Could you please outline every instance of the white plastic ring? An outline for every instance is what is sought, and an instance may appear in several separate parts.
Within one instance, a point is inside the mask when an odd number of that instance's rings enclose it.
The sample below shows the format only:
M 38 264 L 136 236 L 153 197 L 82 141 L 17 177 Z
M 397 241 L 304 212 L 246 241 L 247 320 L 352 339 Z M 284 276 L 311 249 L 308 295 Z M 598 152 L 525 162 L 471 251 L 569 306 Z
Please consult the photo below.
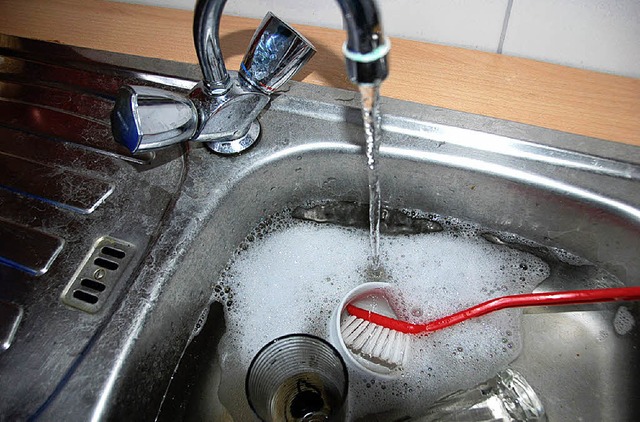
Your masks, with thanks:
M 385 37 L 383 43 L 370 52 L 366 53 L 362 53 L 350 51 L 347 47 L 347 42 L 344 43 L 342 48 L 344 56 L 348 59 L 356 62 L 363 63 L 370 63 L 378 60 L 386 56 L 390 50 L 391 47 L 389 38 Z

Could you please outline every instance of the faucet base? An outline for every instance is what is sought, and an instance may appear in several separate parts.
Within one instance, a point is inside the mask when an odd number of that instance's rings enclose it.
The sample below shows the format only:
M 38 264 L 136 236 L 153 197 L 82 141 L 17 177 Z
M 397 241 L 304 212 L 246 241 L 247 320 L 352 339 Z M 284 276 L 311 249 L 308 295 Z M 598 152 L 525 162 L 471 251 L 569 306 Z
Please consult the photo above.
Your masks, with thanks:
M 246 134 L 236 139 L 225 141 L 219 141 L 205 142 L 208 149 L 216 153 L 224 155 L 233 155 L 238 154 L 246 150 L 255 144 L 259 137 L 261 129 L 258 120 L 252 122 L 250 127 Z

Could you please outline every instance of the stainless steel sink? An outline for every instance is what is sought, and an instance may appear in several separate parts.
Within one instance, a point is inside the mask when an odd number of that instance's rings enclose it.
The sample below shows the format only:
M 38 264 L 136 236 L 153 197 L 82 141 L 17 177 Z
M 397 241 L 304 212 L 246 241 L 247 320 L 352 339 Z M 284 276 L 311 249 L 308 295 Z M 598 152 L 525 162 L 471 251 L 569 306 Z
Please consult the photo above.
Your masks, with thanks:
M 222 306 L 209 303 L 217 280 L 234 251 L 252 229 L 271 214 L 312 201 L 367 201 L 368 193 L 358 95 L 353 92 L 293 83 L 259 117 L 263 130 L 259 144 L 242 155 L 224 158 L 196 145 L 169 148 L 154 156 L 132 157 L 110 142 L 105 123 L 116 89 L 123 83 L 159 86 L 177 91 L 187 91 L 200 76 L 195 66 L 97 52 L 5 37 L 0 48 L 0 92 L 6 113 L 0 124 L 6 140 L 0 144 L 0 159 L 23 164 L 10 174 L 2 167 L 0 223 L 24 226 L 59 241 L 44 274 L 30 274 L 14 267 L 1 266 L 0 302 L 20 311 L 9 348 L 0 354 L 0 419 L 39 417 L 45 420 L 217 418 L 223 414 L 215 394 L 218 376 L 217 345 L 224 328 Z M 640 277 L 640 148 L 473 115 L 383 98 L 383 141 L 380 164 L 385 206 L 398 209 L 416 209 L 473 222 L 485 227 L 489 241 L 509 243 L 509 232 L 529 240 L 529 251 L 550 260 L 550 251 L 565 250 L 592 263 L 578 267 L 552 260 L 556 268 L 542 288 L 575 288 L 589 283 L 638 285 Z M 550 420 L 634 420 L 640 400 L 638 328 L 623 334 L 615 332 L 612 321 L 618 306 L 529 311 L 523 318 L 524 351 L 511 366 L 521 372 L 540 395 Z M 100 308 L 92 313 L 73 305 L 68 296 L 96 241 L 106 236 L 118 239 L 136 251 Z M 88 176 L 106 193 L 95 211 L 81 213 L 35 198 L 28 183 L 11 188 L 22 174 L 39 171 Z M 33 110 L 65 117 L 48 121 L 36 118 Z M 103 107 L 74 108 L 77 100 L 99 102 Z M 65 93 L 74 101 L 45 102 Z M 69 159 L 64 150 L 79 150 L 80 159 Z M 639 317 L 637 304 L 626 304 L 633 318 Z M 58 197 L 70 192 L 59 188 Z

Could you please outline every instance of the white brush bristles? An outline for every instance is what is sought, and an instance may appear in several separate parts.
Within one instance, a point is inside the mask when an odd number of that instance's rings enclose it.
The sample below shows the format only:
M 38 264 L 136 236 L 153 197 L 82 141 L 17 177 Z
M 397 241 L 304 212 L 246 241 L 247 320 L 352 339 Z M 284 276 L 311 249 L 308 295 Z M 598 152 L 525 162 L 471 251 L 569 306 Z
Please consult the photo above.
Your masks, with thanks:
M 393 369 L 400 368 L 406 363 L 408 349 L 410 340 L 409 335 L 393 330 L 384 327 L 349 314 L 341 326 L 341 332 L 344 343 L 351 351 L 374 363 L 381 364 Z

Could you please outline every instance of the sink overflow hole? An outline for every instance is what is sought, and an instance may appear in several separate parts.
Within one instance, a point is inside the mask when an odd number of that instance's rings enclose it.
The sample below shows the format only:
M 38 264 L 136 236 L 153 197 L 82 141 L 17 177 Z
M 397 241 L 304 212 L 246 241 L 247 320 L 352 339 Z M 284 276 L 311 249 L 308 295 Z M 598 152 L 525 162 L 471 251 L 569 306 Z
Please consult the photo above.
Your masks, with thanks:
M 96 291 L 98 292 L 102 292 L 106 289 L 106 285 L 100 282 L 93 280 L 94 279 L 83 278 L 80 284 L 83 286 Z
M 85 302 L 92 305 L 97 303 L 99 299 L 98 297 L 94 295 L 81 290 L 75 290 L 73 293 L 73 297 L 83 302 Z
M 115 262 L 102 258 L 99 257 L 94 260 L 94 264 L 105 269 L 107 269 L 113 271 L 117 270 L 119 266 L 119 264 Z
M 119 260 L 123 259 L 126 255 L 127 254 L 123 251 L 112 247 L 106 246 L 101 249 L 102 254 L 106 255 Z

